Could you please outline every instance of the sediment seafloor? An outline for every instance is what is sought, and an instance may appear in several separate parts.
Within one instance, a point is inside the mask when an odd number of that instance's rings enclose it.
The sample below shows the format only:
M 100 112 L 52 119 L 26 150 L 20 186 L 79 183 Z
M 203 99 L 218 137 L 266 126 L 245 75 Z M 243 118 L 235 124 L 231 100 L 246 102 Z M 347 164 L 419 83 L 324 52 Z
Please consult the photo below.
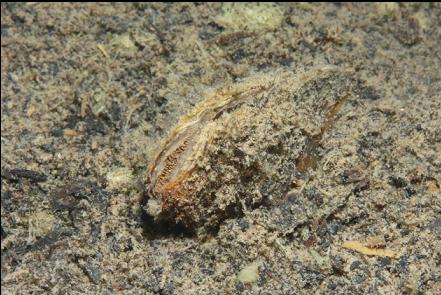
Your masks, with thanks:
M 317 4 L 235 4 L 209 3 L 103 4 L 1 3 L 1 291 L 10 294 L 441 294 L 441 7 L 439 3 Z M 310 141 L 295 165 L 290 189 L 274 200 L 256 199 L 255 192 L 241 191 L 240 210 L 221 221 L 215 231 L 202 237 L 181 229 L 157 225 L 146 213 L 145 185 L 148 167 L 162 142 L 183 115 L 191 111 L 213 89 L 262 75 L 277 75 L 282 72 L 301 73 L 320 66 L 337 66 L 359 83 L 355 99 L 341 108 L 319 139 Z M 268 130 L 282 129 L 287 119 L 279 113 L 274 118 L 284 118 Z M 313 129 L 314 122 L 296 118 L 304 130 Z M 264 142 L 269 133 L 254 133 L 253 142 Z M 253 177 L 251 165 L 244 179 Z

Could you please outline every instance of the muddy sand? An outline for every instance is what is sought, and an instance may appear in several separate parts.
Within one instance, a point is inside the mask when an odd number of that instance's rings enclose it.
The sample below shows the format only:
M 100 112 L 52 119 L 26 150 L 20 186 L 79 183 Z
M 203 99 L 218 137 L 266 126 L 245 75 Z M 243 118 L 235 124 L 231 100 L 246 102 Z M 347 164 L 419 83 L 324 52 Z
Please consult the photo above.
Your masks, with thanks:
M 95 4 L 1 3 L 1 288 L 3 294 L 441 294 L 441 26 L 441 4 L 400 4 L 394 3 L 368 4 L 199 4 Z M 235 203 L 235 210 L 217 217 L 215 226 L 201 235 L 189 228 L 159 224 L 147 213 L 146 174 L 156 153 L 181 117 L 206 98 L 207 93 L 264 75 L 280 78 L 280 72 L 297 75 L 322 66 L 338 67 L 358 85 L 344 106 L 334 113 L 331 127 L 305 144 L 287 148 L 286 141 L 253 155 L 255 160 L 243 170 L 231 165 L 237 191 L 227 190 L 228 181 L 217 182 L 218 188 Z M 253 191 L 245 185 L 255 180 L 253 171 L 267 152 L 291 165 L 267 169 L 265 173 L 280 173 L 280 179 L 292 178 L 282 190 Z M 282 130 L 294 122 L 278 108 L 278 112 L 259 123 L 262 129 Z M 297 126 L 303 130 L 315 129 L 306 108 L 293 109 Z M 260 131 L 247 139 L 248 151 L 267 143 L 272 133 Z M 243 144 L 237 152 L 223 157 L 234 162 L 237 157 L 251 158 Z M 215 191 L 203 206 L 218 209 Z M 218 134 L 228 130 L 220 123 Z M 320 91 L 321 80 L 313 81 Z M 248 119 L 255 123 L 258 113 Z

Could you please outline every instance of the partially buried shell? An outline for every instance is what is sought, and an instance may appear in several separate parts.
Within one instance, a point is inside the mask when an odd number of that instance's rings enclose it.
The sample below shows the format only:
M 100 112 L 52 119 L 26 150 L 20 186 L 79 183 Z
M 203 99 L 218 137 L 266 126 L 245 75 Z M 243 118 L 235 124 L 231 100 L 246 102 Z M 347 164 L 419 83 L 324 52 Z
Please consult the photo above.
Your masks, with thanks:
M 166 139 L 150 166 L 147 177 L 146 187 L 148 199 L 146 210 L 156 221 L 165 221 L 171 224 L 178 224 L 191 230 L 198 231 L 216 228 L 222 220 L 236 216 L 246 207 L 252 207 L 266 200 L 281 199 L 288 189 L 298 166 L 299 159 L 304 157 L 311 142 L 317 142 L 329 126 L 343 103 L 354 97 L 353 90 L 356 84 L 345 71 L 333 66 L 323 66 L 296 75 L 284 72 L 261 75 L 249 78 L 244 81 L 212 91 L 203 101 L 184 117 Z

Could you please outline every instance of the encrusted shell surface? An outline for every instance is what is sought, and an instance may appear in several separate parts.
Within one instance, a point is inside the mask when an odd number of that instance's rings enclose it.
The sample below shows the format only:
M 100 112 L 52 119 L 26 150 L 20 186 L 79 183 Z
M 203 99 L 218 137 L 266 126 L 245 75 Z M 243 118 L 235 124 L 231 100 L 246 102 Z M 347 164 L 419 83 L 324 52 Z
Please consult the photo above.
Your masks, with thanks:
M 289 189 L 293 176 L 303 170 L 312 145 L 318 144 L 322 135 L 331 125 L 341 106 L 349 100 L 357 98 L 353 91 L 357 84 L 347 72 L 334 66 L 323 66 L 296 74 L 285 72 L 279 72 L 251 77 L 241 82 L 214 90 L 188 114 L 184 116 L 165 140 L 148 170 L 146 185 L 148 199 L 146 210 L 155 220 L 178 224 L 192 230 L 204 230 L 216 228 L 222 220 L 240 215 L 245 208 L 251 208 L 269 200 L 281 199 Z

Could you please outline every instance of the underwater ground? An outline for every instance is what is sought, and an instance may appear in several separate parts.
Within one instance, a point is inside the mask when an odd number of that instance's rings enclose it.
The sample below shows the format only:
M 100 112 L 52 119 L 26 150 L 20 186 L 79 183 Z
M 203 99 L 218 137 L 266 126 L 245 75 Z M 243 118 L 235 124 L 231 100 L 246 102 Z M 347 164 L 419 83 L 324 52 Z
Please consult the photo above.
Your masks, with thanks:
M 441 16 L 440 3 L 308 4 L 137 3 L 133 4 L 1 3 L 1 289 L 3 294 L 441 294 Z M 207 90 L 261 74 L 304 71 L 320 65 L 336 65 L 363 83 L 357 106 L 349 109 L 317 145 L 316 157 L 299 171 L 288 193 L 277 202 L 247 208 L 241 214 L 225 220 L 211 236 L 202 238 L 178 229 L 156 228 L 144 211 L 147 169 L 162 140 L 181 117 L 202 100 Z

